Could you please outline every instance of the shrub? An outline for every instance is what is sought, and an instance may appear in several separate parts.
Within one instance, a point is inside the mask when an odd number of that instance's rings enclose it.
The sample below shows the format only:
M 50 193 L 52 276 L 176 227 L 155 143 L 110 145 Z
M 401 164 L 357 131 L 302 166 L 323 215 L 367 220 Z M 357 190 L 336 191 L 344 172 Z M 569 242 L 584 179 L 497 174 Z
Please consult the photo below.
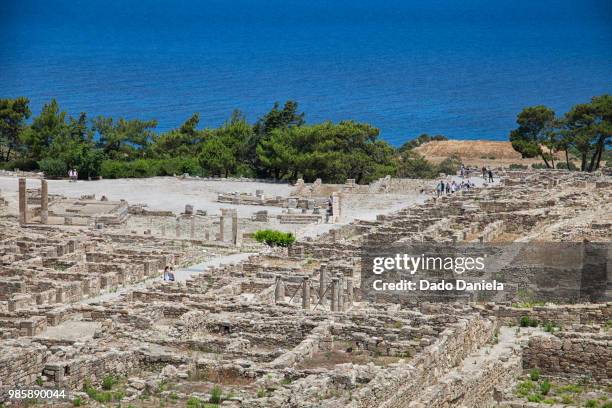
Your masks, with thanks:
M 531 370 L 530 375 L 530 379 L 533 381 L 538 381 L 540 377 L 540 373 L 539 369 L 535 368 Z
M 219 404 L 221 401 L 222 389 L 218 386 L 216 385 L 212 387 L 211 394 L 209 401 L 210 402 L 215 404 Z
M 527 169 L 527 166 L 525 165 L 513 163 L 509 165 L 509 169 L 514 170 L 523 170 Z
M 588 408 L 595 408 L 599 407 L 599 405 L 597 401 L 592 399 L 586 401 L 584 406 Z
M 545 379 L 540 385 L 540 391 L 542 395 L 546 395 L 549 393 L 551 386 L 551 385 L 549 381 Z
M 444 173 L 450 175 L 455 175 L 458 171 L 461 165 L 461 159 L 457 156 L 453 155 L 445 159 L 437 165 L 437 173 Z
M 520 326 L 523 327 L 536 327 L 538 326 L 538 322 L 537 319 L 532 319 L 531 317 L 527 316 L 522 316 L 520 320 Z
M 79 397 L 77 397 L 73 399 L 73 406 L 77 407 L 81 406 L 82 402 L 81 398 Z
M 530 166 L 534 169 L 547 169 L 548 167 L 543 163 L 534 163 Z
M 117 380 L 112 376 L 108 375 L 103 378 L 102 384 L 102 388 L 105 390 L 111 390 L 113 386 L 117 383 Z
M 569 169 L 567 162 L 559 162 L 556 164 L 556 168 L 559 169 L 567 169 L 573 171 L 577 171 L 578 169 L 578 168 L 574 163 L 570 161 L 569 164 Z
M 186 405 L 186 407 L 189 408 L 199 408 L 201 407 L 201 403 L 199 399 L 195 397 L 191 397 L 187 400 Z
M 524 397 L 530 394 L 535 388 L 535 384 L 530 380 L 525 380 L 527 381 L 520 382 L 517 387 L 516 394 L 519 396 Z
M 50 178 L 65 177 L 67 176 L 68 168 L 67 164 L 63 160 L 55 158 L 46 158 L 39 161 L 38 165 L 41 171 L 45 173 L 45 176 Z
M 0 164 L 0 169 L 11 170 L 17 169 L 25 171 L 30 171 L 38 169 L 38 164 L 36 160 L 28 159 L 17 159 L 15 160 L 9 161 L 5 163 Z
M 264 243 L 269 246 L 289 247 L 295 242 L 295 238 L 292 233 L 287 233 L 279 231 L 273 230 L 260 230 L 255 233 L 254 238 L 257 242 Z
M 541 395 L 537 394 L 531 394 L 533 395 L 529 395 L 527 399 L 528 399 L 529 402 L 535 402 L 537 403 L 542 402 L 543 399 Z

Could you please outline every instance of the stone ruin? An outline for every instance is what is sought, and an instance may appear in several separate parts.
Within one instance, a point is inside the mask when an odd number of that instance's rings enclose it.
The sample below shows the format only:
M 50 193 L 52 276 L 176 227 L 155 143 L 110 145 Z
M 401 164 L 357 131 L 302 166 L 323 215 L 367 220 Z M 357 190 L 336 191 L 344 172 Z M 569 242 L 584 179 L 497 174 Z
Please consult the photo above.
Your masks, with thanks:
M 221 389 L 221 407 L 494 407 L 603 406 L 612 396 L 612 283 L 611 253 L 607 254 L 608 285 L 599 301 L 571 304 L 539 303 L 523 299 L 484 301 L 468 296 L 441 303 L 432 297 L 404 299 L 365 296 L 359 252 L 364 242 L 537 242 L 612 241 L 612 179 L 583 173 L 505 172 L 502 184 L 442 197 L 367 221 L 353 221 L 312 239 L 303 239 L 289 249 L 269 249 L 248 243 L 240 249 L 241 234 L 237 209 L 227 208 L 210 219 L 190 213 L 168 220 L 177 224 L 175 234 L 136 234 L 112 227 L 102 229 L 53 227 L 35 222 L 43 211 L 23 210 L 18 221 L 0 219 L 0 330 L 3 354 L 0 358 L 0 398 L 6 406 L 14 405 L 3 390 L 17 387 L 71 389 L 72 397 L 94 405 L 106 377 L 116 379 L 109 396 L 134 406 L 185 406 L 189 400 L 216 401 L 216 390 Z M 185 266 L 186 275 L 177 282 L 164 282 L 160 278 L 165 265 Z M 157 215 L 127 221 L 153 229 Z M 194 264 L 214 259 L 228 260 L 191 273 Z M 184 223 L 193 223 L 206 221 L 191 229 L 200 233 L 186 235 Z M 204 227 L 219 232 L 205 240 L 199 235 Z

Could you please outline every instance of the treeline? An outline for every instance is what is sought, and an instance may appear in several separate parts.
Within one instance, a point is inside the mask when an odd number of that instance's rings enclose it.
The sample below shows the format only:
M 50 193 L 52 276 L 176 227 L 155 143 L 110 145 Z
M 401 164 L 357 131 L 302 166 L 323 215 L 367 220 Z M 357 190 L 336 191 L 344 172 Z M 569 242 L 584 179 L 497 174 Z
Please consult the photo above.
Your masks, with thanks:
M 576 167 L 570 157 L 576 157 L 580 164 L 579 170 L 591 172 L 597 170 L 603 162 L 608 161 L 612 166 L 612 159 L 608 148 L 612 143 L 612 95 L 604 95 L 593 97 L 589 103 L 577 104 L 562 116 L 557 116 L 553 110 L 542 105 L 525 108 L 518 114 L 517 119 L 518 128 L 512 131 L 509 135 L 513 148 L 525 157 L 539 157 L 543 160 L 545 168 L 566 168 L 571 170 Z M 564 162 L 554 163 L 559 152 L 565 158 Z
M 54 100 L 43 106 L 40 115 L 32 118 L 28 99 L 22 97 L 14 99 L 0 99 L 0 166 L 6 169 L 40 170 L 50 177 L 65 177 L 69 169 L 77 168 L 80 178 L 112 178 L 160 176 L 186 173 L 203 176 L 231 176 L 254 177 L 294 180 L 300 177 L 309 182 L 321 177 L 325 182 L 343 182 L 348 178 L 354 178 L 359 183 L 366 183 L 389 174 L 404 177 L 435 177 L 440 171 L 451 172 L 458 164 L 457 159 L 435 166 L 413 152 L 412 148 L 431 140 L 443 140 L 443 136 L 430 137 L 425 134 L 397 149 L 378 139 L 379 130 L 369 124 L 350 121 L 305 124 L 305 113 L 299 112 L 297 103 L 289 100 L 282 107 L 277 102 L 271 110 L 251 125 L 238 110 L 220 127 L 199 129 L 200 117 L 196 112 L 178 128 L 162 133 L 156 132 L 157 121 L 153 120 L 117 119 L 100 116 L 91 119 L 83 112 L 77 117 L 68 116 Z

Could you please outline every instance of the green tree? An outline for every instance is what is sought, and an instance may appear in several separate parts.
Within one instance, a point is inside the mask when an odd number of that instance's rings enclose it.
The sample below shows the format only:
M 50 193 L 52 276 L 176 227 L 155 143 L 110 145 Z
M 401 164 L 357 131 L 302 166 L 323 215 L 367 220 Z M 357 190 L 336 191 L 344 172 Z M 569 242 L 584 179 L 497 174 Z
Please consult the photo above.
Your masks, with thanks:
M 149 147 L 149 156 L 157 158 L 165 158 L 190 156 L 194 156 L 199 153 L 202 143 L 208 132 L 197 129 L 200 119 L 199 113 L 195 113 L 188 119 L 177 129 L 154 136 L 151 144 Z
M 31 113 L 29 106 L 29 100 L 24 97 L 20 97 L 13 99 L 0 99 L 0 160 L 5 161 L 9 161 L 12 153 L 16 151 L 20 146 L 20 135 L 26 125 L 26 120 L 30 117 Z
M 157 125 L 157 121 L 153 120 L 145 121 L 137 119 L 129 120 L 122 118 L 116 121 L 109 117 L 98 116 L 93 121 L 93 130 L 99 134 L 99 145 L 107 156 L 113 159 L 132 159 L 144 157 L 148 147 L 153 139 L 154 134 L 154 130 Z
M 236 159 L 232 150 L 225 145 L 218 137 L 210 137 L 203 145 L 199 158 L 200 164 L 206 173 L 211 175 L 228 176 L 236 166 Z
M 397 171 L 397 176 L 401 178 L 416 178 L 429 179 L 437 176 L 435 169 L 425 158 L 425 157 L 411 150 L 404 150 L 399 157 L 399 161 Z
M 27 150 L 27 155 L 36 160 L 40 160 L 48 155 L 48 150 L 54 139 L 67 132 L 66 116 L 66 112 L 60 110 L 58 102 L 54 99 L 49 103 L 44 105 L 39 116 L 35 117 L 32 123 L 22 134 L 22 141 Z
M 548 161 L 552 160 L 554 165 L 553 152 L 550 150 L 556 145 L 555 138 L 556 132 L 554 131 L 555 119 L 555 113 L 550 109 L 544 106 L 543 105 L 525 108 L 517 117 L 518 128 L 514 130 L 510 133 L 510 140 L 514 149 L 524 157 L 531 157 L 540 156 L 543 160 L 547 168 L 551 167 Z M 542 148 L 543 145 L 548 147 L 549 151 L 545 152 Z
M 581 161 L 580 169 L 583 171 L 593 171 L 599 168 L 606 146 L 610 144 L 610 140 L 612 136 L 612 96 L 608 95 L 597 96 L 592 98 L 591 103 L 579 104 L 575 105 L 566 113 L 561 122 L 562 132 L 562 136 L 561 140 L 564 146 L 573 147 L 579 154 Z

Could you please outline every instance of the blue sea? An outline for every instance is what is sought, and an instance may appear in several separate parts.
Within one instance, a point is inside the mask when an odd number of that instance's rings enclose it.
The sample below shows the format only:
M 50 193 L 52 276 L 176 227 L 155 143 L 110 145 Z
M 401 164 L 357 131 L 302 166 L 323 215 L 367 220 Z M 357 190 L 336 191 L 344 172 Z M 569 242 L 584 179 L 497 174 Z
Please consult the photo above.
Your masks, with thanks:
M 4 0 L 0 1 L 0 97 L 28 96 L 35 115 L 50 98 L 56 98 L 63 109 L 74 116 L 82 111 L 95 115 L 159 120 L 159 131 L 177 127 L 194 112 L 201 112 L 201 126 L 216 126 L 227 120 L 234 109 L 239 109 L 253 122 L 276 102 L 294 98 L 306 114 L 306 122 L 351 119 L 370 123 L 380 128 L 382 138 L 397 145 L 422 133 L 443 134 L 450 138 L 505 140 L 515 124 L 516 114 L 527 105 L 545 104 L 562 113 L 575 103 L 587 102 L 591 96 L 612 92 L 612 0 L 387 0 L 381 1 L 357 0 Z

